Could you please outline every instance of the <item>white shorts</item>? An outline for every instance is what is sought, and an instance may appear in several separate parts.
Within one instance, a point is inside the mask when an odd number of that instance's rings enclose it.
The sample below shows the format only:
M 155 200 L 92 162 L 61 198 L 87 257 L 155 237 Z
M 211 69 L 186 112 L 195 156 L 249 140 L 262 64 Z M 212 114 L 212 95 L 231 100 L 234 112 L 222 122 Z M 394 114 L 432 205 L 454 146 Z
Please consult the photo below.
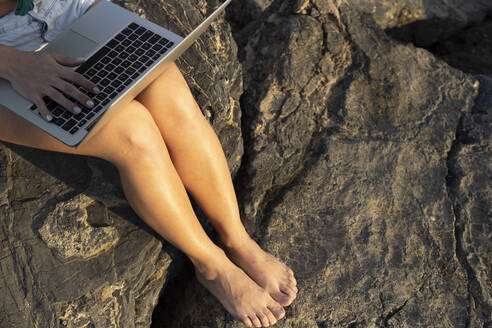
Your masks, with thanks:
M 24 51 L 38 51 L 54 39 L 61 32 L 68 27 L 78 18 L 83 15 L 88 8 L 96 0 L 34 0 L 34 8 L 25 15 L 21 16 L 15 15 L 15 10 L 0 18 L 0 43 Z

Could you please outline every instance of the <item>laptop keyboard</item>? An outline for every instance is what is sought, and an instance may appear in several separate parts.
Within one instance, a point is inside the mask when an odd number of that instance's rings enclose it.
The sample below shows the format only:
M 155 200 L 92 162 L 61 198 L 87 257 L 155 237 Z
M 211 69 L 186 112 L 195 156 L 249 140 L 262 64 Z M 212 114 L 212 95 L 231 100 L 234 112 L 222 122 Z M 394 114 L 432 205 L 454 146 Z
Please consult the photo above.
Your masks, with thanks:
M 90 123 L 95 120 L 95 116 L 130 84 L 167 51 L 174 43 L 136 23 L 132 22 L 75 70 L 96 84 L 102 92 L 95 95 L 80 86 L 75 85 L 81 92 L 89 96 L 94 103 L 94 107 L 90 108 L 80 103 L 68 95 L 64 95 L 83 110 L 78 114 L 73 114 L 47 96 L 42 97 L 53 117 L 51 122 L 72 135 L 82 127 L 89 131 L 92 126 Z M 29 108 L 34 111 L 38 107 L 34 105 Z

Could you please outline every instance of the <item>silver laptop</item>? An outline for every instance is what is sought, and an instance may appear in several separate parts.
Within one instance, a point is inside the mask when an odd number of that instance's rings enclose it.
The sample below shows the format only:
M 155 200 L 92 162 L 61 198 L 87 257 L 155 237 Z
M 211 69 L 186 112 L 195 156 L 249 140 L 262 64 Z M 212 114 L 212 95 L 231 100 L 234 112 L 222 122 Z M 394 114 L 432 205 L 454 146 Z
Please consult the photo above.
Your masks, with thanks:
M 90 97 L 96 105 L 92 108 L 79 104 L 70 96 L 64 95 L 78 105 L 83 111 L 75 115 L 46 96 L 44 99 L 53 117 L 52 121 L 48 122 L 41 117 L 39 110 L 32 102 L 16 92 L 7 80 L 0 78 L 0 103 L 70 147 L 78 147 L 82 145 L 104 125 L 116 111 L 133 99 L 162 72 L 166 69 L 167 65 L 176 59 L 197 39 L 217 16 L 232 0 L 227 0 L 196 28 L 184 38 L 107 0 L 102 0 L 65 30 L 46 46 L 39 50 L 74 57 L 87 57 L 85 62 L 76 68 L 66 67 L 74 70 L 98 85 L 101 92 L 96 95 L 89 93 L 80 86 L 75 86 Z

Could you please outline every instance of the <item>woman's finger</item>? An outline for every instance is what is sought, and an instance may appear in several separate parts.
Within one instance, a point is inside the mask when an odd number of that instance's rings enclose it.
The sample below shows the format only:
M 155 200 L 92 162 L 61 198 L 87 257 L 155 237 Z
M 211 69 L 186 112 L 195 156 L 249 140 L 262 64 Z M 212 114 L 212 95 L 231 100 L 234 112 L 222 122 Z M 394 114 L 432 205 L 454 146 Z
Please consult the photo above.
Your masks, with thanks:
M 55 87 L 66 95 L 70 96 L 72 98 L 87 107 L 92 108 L 94 105 L 94 103 L 89 96 L 81 92 L 77 87 L 70 83 L 60 78 L 55 83 Z
M 39 96 L 34 99 L 34 103 L 37 107 L 43 118 L 44 119 L 49 122 L 51 121 L 53 117 L 52 117 L 51 113 L 46 106 L 42 97 Z
M 81 109 L 77 104 L 66 98 L 66 96 L 56 88 L 51 86 L 50 86 L 46 92 L 45 92 L 47 96 L 57 103 L 62 106 L 69 111 L 75 114 L 81 113 Z
M 100 91 L 96 84 L 93 82 L 89 80 L 81 74 L 77 72 L 66 69 L 62 69 L 61 75 L 65 80 L 73 82 L 74 84 L 82 86 L 84 89 L 94 94 L 96 94 L 100 92 Z

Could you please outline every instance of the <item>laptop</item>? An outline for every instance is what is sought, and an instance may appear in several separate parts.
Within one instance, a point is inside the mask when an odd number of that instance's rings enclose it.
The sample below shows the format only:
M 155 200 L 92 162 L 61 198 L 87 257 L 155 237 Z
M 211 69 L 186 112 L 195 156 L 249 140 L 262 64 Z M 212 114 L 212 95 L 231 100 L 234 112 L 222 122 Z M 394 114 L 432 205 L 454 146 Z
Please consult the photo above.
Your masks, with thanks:
M 232 0 L 227 0 L 197 27 L 184 38 L 107 0 L 102 0 L 74 22 L 64 31 L 40 50 L 72 57 L 83 57 L 87 60 L 76 68 L 64 66 L 78 72 L 96 84 L 102 92 L 96 95 L 88 92 L 79 85 L 74 84 L 80 91 L 90 96 L 95 105 L 92 109 L 79 103 L 70 96 L 64 95 L 83 110 L 78 114 L 74 114 L 47 97 L 43 98 L 54 119 L 49 122 L 42 118 L 38 108 L 29 100 L 16 92 L 7 80 L 0 78 L 0 103 L 70 147 L 80 147 L 108 121 L 113 114 L 133 99 L 156 78 L 196 40 Z

